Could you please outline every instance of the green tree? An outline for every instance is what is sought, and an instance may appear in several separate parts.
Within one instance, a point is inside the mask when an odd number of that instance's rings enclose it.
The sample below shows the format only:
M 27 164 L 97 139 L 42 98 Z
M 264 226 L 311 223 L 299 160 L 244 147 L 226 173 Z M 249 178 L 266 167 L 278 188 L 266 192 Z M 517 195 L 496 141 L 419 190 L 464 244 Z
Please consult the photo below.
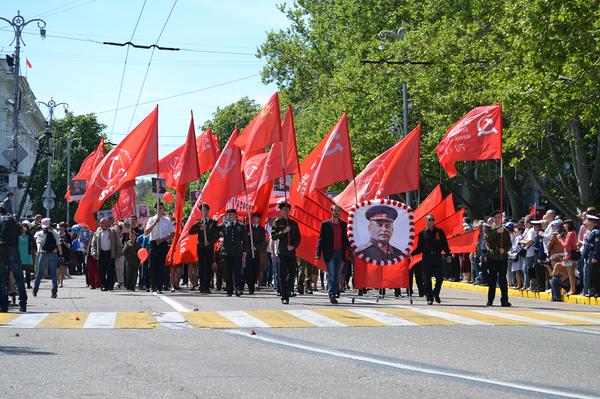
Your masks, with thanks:
M 262 106 L 245 96 L 236 102 L 222 108 L 218 107 L 213 114 L 213 118 L 204 122 L 200 128 L 203 131 L 210 127 L 213 133 L 219 133 L 219 143 L 223 149 L 237 124 L 241 134 L 243 130 L 262 109 Z
M 55 222 L 66 221 L 66 213 L 67 201 L 64 197 L 68 185 L 67 181 L 77 174 L 85 158 L 96 149 L 103 135 L 106 125 L 99 123 L 95 114 L 78 115 L 68 112 L 64 118 L 53 121 L 53 129 L 52 150 L 53 154 L 52 171 L 52 188 L 56 195 L 55 201 L 56 205 L 51 211 L 51 217 Z M 47 185 L 48 171 L 48 159 L 43 159 L 39 163 L 33 179 L 31 196 L 33 213 L 45 215 L 46 211 L 43 205 L 43 199 L 42 195 Z M 65 140 L 68 136 L 79 139 L 73 142 L 70 155 L 70 162 L 71 176 L 67 177 L 67 146 Z M 77 202 L 69 203 L 71 220 L 77 209 Z M 113 206 L 110 201 L 106 201 L 103 209 L 109 209 Z M 111 148 L 107 144 L 107 153 Z M 72 220 L 67 222 L 72 223 Z

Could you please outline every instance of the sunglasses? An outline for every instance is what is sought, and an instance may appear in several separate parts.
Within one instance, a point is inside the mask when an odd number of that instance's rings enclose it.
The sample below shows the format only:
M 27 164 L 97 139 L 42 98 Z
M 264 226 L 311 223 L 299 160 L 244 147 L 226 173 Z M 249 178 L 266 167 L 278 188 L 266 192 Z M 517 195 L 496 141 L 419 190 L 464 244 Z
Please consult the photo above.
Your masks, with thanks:
M 431 221 L 435 221 L 435 219 L 426 219 L 426 221 L 429 221 L 427 222 Z

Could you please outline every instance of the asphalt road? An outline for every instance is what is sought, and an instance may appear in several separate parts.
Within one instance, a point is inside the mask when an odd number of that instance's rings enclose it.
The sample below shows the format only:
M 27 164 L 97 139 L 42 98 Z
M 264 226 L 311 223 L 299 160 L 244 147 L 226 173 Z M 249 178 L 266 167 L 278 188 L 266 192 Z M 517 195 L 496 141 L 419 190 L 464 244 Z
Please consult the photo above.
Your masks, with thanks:
M 158 397 L 240 397 L 263 398 L 377 397 L 476 398 L 493 396 L 500 398 L 538 397 L 600 397 L 600 380 L 597 375 L 600 346 L 600 312 L 595 306 L 559 303 L 522 298 L 511 298 L 510 315 L 539 315 L 543 312 L 575 314 L 587 322 L 566 324 L 546 322 L 541 325 L 469 325 L 460 324 L 379 327 L 263 328 L 240 328 L 198 329 L 185 322 L 186 328 L 134 328 L 16 328 L 5 322 L 0 331 L 0 356 L 3 374 L 0 384 L 0 395 L 5 398 Z M 185 290 L 158 296 L 143 292 L 129 293 L 122 289 L 110 292 L 86 289 L 82 277 L 73 277 L 59 291 L 57 299 L 50 299 L 49 283 L 45 280 L 37 298 L 30 297 L 27 315 L 108 312 L 147 314 L 158 319 L 166 314 L 201 315 L 210 312 L 231 315 L 239 311 L 287 311 L 337 312 L 341 309 L 365 313 L 404 310 L 419 312 L 442 311 L 450 318 L 491 310 L 485 307 L 486 294 L 443 288 L 441 305 L 427 306 L 423 298 L 415 298 L 412 305 L 405 299 L 386 298 L 378 303 L 372 294 L 351 303 L 352 293 L 343 294 L 339 305 L 331 305 L 323 292 L 291 298 L 291 305 L 282 305 L 272 289 L 260 291 L 257 295 L 227 298 L 222 291 L 207 295 Z M 493 313 L 507 310 L 494 306 Z M 416 322 L 427 324 L 425 318 Z

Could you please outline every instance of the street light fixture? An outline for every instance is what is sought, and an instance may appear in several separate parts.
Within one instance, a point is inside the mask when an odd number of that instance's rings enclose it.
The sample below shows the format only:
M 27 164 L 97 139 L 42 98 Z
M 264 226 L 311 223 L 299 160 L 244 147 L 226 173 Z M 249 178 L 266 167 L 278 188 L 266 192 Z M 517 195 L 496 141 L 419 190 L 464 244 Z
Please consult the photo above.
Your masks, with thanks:
M 18 122 L 19 100 L 19 79 L 20 57 L 20 43 L 22 42 L 21 35 L 24 27 L 30 23 L 36 21 L 39 28 L 42 39 L 45 39 L 46 29 L 45 31 L 46 22 L 38 18 L 34 18 L 27 21 L 20 15 L 20 10 L 18 14 L 12 18 L 12 21 L 0 16 L 0 19 L 5 21 L 10 25 L 11 25 L 16 35 L 10 45 L 16 41 L 16 46 L 13 71 L 14 77 L 14 99 L 12 104 L 13 108 L 13 134 L 12 138 L 13 146 L 13 152 L 11 164 L 11 172 L 16 174 L 18 170 L 17 150 L 18 148 Z M 16 192 L 16 187 L 14 187 L 14 192 Z M 23 45 L 25 46 L 24 40 Z
M 50 219 L 50 201 L 52 193 L 51 184 L 51 176 L 52 158 L 53 156 L 51 144 L 53 124 L 54 114 L 54 109 L 62 104 L 66 115 L 69 106 L 66 102 L 57 103 L 52 99 L 47 103 L 39 101 L 35 103 L 44 105 L 48 108 L 49 112 L 48 120 L 46 122 L 46 126 L 45 135 L 47 139 L 48 147 L 47 155 L 48 161 L 48 169 L 47 192 L 47 197 L 48 201 L 47 205 L 46 217 Z

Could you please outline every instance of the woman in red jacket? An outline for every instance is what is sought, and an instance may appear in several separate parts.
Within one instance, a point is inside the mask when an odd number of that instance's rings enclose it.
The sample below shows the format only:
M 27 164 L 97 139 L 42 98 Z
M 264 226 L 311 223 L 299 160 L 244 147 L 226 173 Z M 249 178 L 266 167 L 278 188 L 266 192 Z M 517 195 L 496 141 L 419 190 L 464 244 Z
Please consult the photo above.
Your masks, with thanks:
M 572 259 L 572 254 L 577 248 L 577 237 L 575 223 L 570 219 L 566 219 L 563 223 L 564 230 L 567 232 L 565 236 L 564 231 L 558 238 L 558 239 L 564 248 L 564 260 L 563 264 L 567 269 L 570 282 L 570 290 L 564 295 L 568 296 L 576 293 L 575 263 Z

